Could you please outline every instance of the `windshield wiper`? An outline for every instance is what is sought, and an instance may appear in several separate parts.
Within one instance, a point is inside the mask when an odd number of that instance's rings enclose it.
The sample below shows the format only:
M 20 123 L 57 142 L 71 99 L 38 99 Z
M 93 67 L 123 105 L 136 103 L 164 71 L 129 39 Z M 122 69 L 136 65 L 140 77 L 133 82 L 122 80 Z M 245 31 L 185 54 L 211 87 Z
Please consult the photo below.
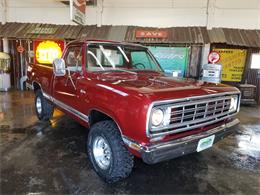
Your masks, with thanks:
M 86 52 L 91 55 L 92 55 L 92 56 L 96 61 L 98 65 L 103 69 L 101 70 L 105 70 L 98 59 L 97 58 L 94 54 L 94 53 L 90 51 Z
M 121 53 L 124 57 L 127 62 L 129 63 L 129 60 L 125 53 L 120 46 L 117 46 L 117 47 Z
M 106 53 L 104 47 L 101 45 L 99 45 L 99 47 L 101 51 L 106 58 L 109 62 L 113 68 L 115 68 L 115 64 L 114 63 L 111 59 Z
M 136 75 L 138 73 L 130 71 L 122 69 L 116 68 L 115 64 L 114 63 L 111 59 L 106 53 L 104 48 L 101 44 L 99 47 L 101 50 L 101 51 L 106 58 L 110 63 L 114 71 L 115 70 L 129 73 Z M 121 48 L 122 47 L 117 46 L 119 47 L 117 47 L 119 50 L 123 55 L 127 61 L 128 63 L 129 61 L 129 60 L 124 52 Z

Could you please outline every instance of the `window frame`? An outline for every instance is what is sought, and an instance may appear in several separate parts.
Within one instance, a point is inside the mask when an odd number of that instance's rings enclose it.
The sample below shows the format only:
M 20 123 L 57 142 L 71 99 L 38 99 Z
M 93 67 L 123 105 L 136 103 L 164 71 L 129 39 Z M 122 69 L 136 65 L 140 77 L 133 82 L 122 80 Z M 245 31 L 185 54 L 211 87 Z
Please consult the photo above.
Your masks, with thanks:
M 68 66 L 67 63 L 67 58 L 69 53 L 72 48 L 79 48 L 80 50 L 79 54 L 81 54 L 81 64 L 78 66 L 82 68 L 79 70 L 73 71 L 75 70 L 69 70 L 74 73 L 75 72 L 83 72 L 84 62 L 84 45 L 80 44 L 74 44 L 76 45 L 72 44 L 74 45 L 68 45 L 63 57 L 62 57 L 65 63 L 65 65 L 67 68 L 70 67 L 77 67 L 75 66 Z

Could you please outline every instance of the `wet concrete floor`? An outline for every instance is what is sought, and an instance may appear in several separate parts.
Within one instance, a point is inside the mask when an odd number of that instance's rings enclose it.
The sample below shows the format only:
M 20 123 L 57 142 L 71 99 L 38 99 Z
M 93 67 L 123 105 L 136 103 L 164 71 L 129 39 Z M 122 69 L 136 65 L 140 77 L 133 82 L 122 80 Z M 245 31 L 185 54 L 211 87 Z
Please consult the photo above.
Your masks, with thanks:
M 32 92 L 13 92 L 0 92 L 0 175 L 0 194 L 26 194 L 30 193 L 43 194 L 72 194 L 101 193 L 110 194 L 114 193 L 121 194 L 189 194 L 228 194 L 232 193 L 239 194 L 260 194 L 260 107 L 242 107 L 238 117 L 242 121 L 235 134 L 221 141 L 209 149 L 200 153 L 196 153 L 154 165 L 147 165 L 137 158 L 132 174 L 125 180 L 111 185 L 103 183 L 91 168 L 88 158 L 85 152 L 85 141 L 88 130 L 64 115 L 59 111 L 55 109 L 55 115 L 51 122 L 39 122 L 34 113 L 34 97 Z

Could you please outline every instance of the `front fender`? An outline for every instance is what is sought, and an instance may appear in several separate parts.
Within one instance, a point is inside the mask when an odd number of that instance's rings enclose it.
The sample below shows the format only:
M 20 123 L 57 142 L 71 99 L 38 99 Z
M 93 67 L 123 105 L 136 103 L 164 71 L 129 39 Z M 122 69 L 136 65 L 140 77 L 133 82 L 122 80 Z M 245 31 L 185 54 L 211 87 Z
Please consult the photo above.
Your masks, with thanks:
M 89 109 L 89 115 L 92 110 L 96 110 L 105 114 L 114 120 L 120 130 L 122 135 L 130 138 L 134 140 L 139 143 L 148 142 L 148 139 L 146 135 L 146 117 L 147 113 L 150 103 L 149 99 L 144 95 L 136 92 L 131 94 L 123 92 L 118 94 L 119 90 L 115 91 L 107 90 L 111 88 L 98 87 L 97 84 L 92 93 L 88 93 L 92 95 L 89 97 L 91 102 L 90 105 L 94 105 Z

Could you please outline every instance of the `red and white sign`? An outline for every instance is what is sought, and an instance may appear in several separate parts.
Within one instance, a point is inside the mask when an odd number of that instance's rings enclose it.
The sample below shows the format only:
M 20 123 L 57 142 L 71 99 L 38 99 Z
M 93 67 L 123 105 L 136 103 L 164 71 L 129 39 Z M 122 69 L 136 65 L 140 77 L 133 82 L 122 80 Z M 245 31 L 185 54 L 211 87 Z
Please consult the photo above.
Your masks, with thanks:
M 136 30 L 135 35 L 136 38 L 161 38 L 161 39 L 169 37 L 168 36 L 168 32 L 165 30 Z
M 24 51 L 24 47 L 21 45 L 20 44 L 17 48 L 17 50 L 19 53 L 23 53 Z
M 86 0 L 70 0 L 70 16 L 71 20 L 78 24 L 84 25 L 85 24 L 85 20 L 86 16 L 85 17 L 86 5 Z
M 218 63 L 220 60 L 220 54 L 218 53 L 219 52 L 213 51 L 209 53 L 208 57 L 208 61 L 213 64 Z

